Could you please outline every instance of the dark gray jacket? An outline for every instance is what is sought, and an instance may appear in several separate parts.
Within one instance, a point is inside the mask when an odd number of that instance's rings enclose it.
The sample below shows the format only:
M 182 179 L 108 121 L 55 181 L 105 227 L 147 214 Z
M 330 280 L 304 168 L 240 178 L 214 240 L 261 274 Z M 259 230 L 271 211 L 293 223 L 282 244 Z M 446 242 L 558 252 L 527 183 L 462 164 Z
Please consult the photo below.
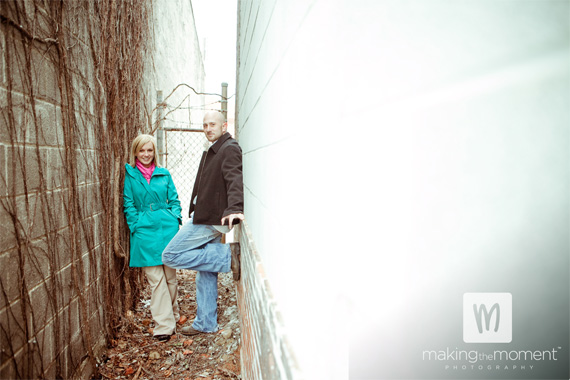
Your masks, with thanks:
M 244 206 L 243 195 L 242 152 L 236 140 L 232 138 L 230 134 L 226 132 L 210 147 L 208 151 L 203 153 L 191 197 L 190 214 L 194 212 L 193 224 L 220 225 L 222 218 L 230 214 L 243 213 Z M 197 195 L 196 206 L 193 201 Z M 234 224 L 240 221 L 235 219 Z

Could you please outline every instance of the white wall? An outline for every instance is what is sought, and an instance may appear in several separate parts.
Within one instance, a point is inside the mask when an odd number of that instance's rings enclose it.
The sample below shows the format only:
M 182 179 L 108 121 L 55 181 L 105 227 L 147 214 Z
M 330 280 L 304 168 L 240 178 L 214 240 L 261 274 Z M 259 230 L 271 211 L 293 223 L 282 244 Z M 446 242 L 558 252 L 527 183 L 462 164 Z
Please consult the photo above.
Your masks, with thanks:
M 192 87 L 198 92 L 205 92 L 204 88 L 205 72 L 193 12 L 191 0 L 153 1 L 154 9 L 153 17 L 154 43 L 153 68 L 155 72 L 154 90 L 163 90 L 163 98 L 167 97 L 179 84 L 186 84 Z M 185 108 L 168 115 L 164 127 L 189 127 L 190 120 L 187 107 L 204 106 L 204 96 L 196 95 L 192 90 L 185 86 L 181 86 L 176 91 L 166 102 L 173 107 L 179 106 Z M 201 128 L 203 113 L 200 109 L 192 112 L 191 117 L 194 128 Z M 152 105 L 156 107 L 156 91 L 149 95 L 152 101 Z
M 440 378 L 459 378 L 458 373 L 443 370 L 445 364 L 421 361 L 422 350 L 453 348 L 482 350 L 489 347 L 463 343 L 462 299 L 465 292 L 510 292 L 513 298 L 513 342 L 504 349 L 538 349 L 567 346 L 568 327 L 569 191 L 569 3 L 565 1 L 403 1 L 361 2 L 344 13 L 348 21 L 361 27 L 344 32 L 344 67 L 368 73 L 362 81 L 345 77 L 341 87 L 350 94 L 368 94 L 355 101 L 348 99 L 340 123 L 366 126 L 357 162 L 367 163 L 347 177 L 360 186 L 359 196 L 370 201 L 365 213 L 355 208 L 350 219 L 368 221 L 372 238 L 353 247 L 363 253 L 352 265 L 354 320 L 351 378 L 380 373 L 387 377 L 431 375 Z M 545 376 L 549 368 L 563 378 L 568 375 L 566 359 L 553 363 L 541 363 L 532 376 Z M 500 371 L 482 374 L 478 372 L 468 374 L 493 378 L 530 376 L 526 373 Z
M 239 141 L 244 150 L 246 217 L 282 313 L 288 335 L 307 378 L 346 378 L 346 333 L 352 337 L 350 378 L 454 376 L 437 363 L 421 362 L 421 351 L 433 348 L 462 347 L 462 297 L 464 292 L 511 292 L 516 303 L 514 335 L 516 349 L 562 345 L 558 337 L 568 336 L 568 247 L 569 3 L 565 1 L 464 0 L 256 1 L 240 1 L 240 15 L 237 98 Z M 543 320 L 539 328 L 530 321 Z
M 152 82 L 149 88 L 149 106 L 152 111 L 151 120 L 153 127 L 162 114 L 162 128 L 201 129 L 206 96 L 195 93 L 207 92 L 204 87 L 205 79 L 205 69 L 193 12 L 191 0 L 167 0 L 153 2 L 153 21 L 154 40 L 151 70 Z M 169 169 L 181 200 L 183 221 L 187 221 L 193 184 L 203 149 L 208 144 L 203 133 L 181 132 L 165 132 L 163 152 L 167 152 L 167 160 L 162 156 L 161 164 Z M 162 98 L 166 105 L 162 110 L 157 109 L 157 91 L 162 91 Z M 160 144 L 159 133 L 155 133 L 158 139 Z
M 307 379 L 325 379 L 344 378 L 346 371 L 346 346 L 342 331 L 345 309 L 337 289 L 344 284 L 344 273 L 330 272 L 341 263 L 327 260 L 331 256 L 338 257 L 335 252 L 337 241 L 342 234 L 343 216 L 339 207 L 342 201 L 336 189 L 343 179 L 343 175 L 333 163 L 338 161 L 325 144 L 331 137 L 328 130 L 336 124 L 329 105 L 342 97 L 340 88 L 335 87 L 338 80 L 331 72 L 337 69 L 337 40 L 334 35 L 336 18 L 327 4 L 301 1 L 241 1 L 238 66 L 237 124 L 240 144 L 243 150 L 246 219 L 250 227 L 280 312 L 283 317 L 288 340 Z M 339 153 L 351 146 L 350 141 Z

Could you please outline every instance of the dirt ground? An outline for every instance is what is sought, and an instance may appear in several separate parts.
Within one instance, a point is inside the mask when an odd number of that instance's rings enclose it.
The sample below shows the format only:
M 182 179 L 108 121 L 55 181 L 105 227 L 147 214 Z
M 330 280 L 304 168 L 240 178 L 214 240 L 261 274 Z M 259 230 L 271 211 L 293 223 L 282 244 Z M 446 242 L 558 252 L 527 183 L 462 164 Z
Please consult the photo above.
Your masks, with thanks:
M 152 335 L 153 323 L 149 307 L 150 301 L 150 292 L 147 285 L 142 294 L 144 298 L 140 301 L 134 313 L 128 313 L 116 339 L 113 340 L 99 368 L 98 379 L 162 379 L 217 380 L 240 379 L 240 329 L 235 290 L 231 272 L 218 274 L 218 322 L 220 330 L 216 333 L 197 335 L 189 338 L 177 332 L 168 342 L 158 342 Z M 182 271 L 177 272 L 178 282 L 178 299 L 181 311 L 179 327 L 191 325 L 196 312 L 195 271 Z

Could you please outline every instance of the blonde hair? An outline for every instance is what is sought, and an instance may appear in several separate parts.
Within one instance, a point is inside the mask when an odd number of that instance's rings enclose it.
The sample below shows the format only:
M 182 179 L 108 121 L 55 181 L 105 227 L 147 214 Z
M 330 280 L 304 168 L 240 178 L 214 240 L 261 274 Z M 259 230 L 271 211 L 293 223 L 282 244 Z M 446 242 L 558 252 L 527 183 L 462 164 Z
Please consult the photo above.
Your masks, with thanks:
M 156 140 L 152 135 L 142 134 L 136 137 L 133 141 L 131 147 L 129 158 L 129 164 L 134 168 L 136 165 L 136 160 L 135 162 L 136 155 L 144 145 L 150 142 L 153 144 L 154 153 L 155 153 L 153 161 L 158 168 L 159 166 L 157 160 L 158 153 L 157 151 Z

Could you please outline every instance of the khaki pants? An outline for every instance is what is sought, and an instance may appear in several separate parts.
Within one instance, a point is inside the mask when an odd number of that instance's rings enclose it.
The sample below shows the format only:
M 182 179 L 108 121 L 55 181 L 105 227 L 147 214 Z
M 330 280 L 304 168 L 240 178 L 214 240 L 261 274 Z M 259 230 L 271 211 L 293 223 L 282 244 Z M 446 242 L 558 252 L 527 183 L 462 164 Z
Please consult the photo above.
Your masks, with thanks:
M 143 268 L 144 272 L 151 287 L 151 299 L 150 308 L 153 319 L 155 322 L 154 335 L 169 335 L 174 333 L 176 328 L 176 322 L 180 319 L 179 309 L 177 301 L 177 287 L 176 270 L 164 265 L 148 267 Z

